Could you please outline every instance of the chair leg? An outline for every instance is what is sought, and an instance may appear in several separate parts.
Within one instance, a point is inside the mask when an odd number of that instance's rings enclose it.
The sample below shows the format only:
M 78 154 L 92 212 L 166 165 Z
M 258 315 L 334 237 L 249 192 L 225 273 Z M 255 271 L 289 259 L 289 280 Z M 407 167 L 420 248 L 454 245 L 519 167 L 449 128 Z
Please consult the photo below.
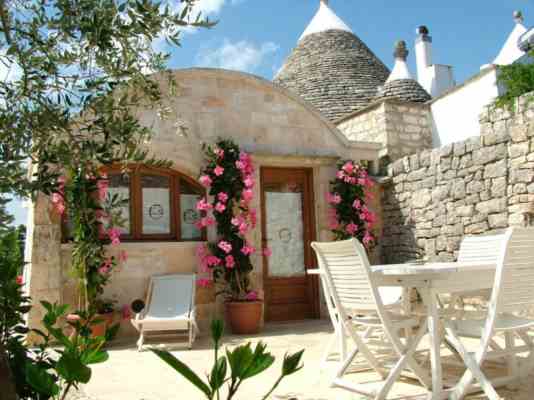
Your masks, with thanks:
M 509 376 L 515 377 L 519 379 L 519 375 L 518 360 L 515 354 L 511 354 L 507 356 L 507 367 Z M 515 340 L 514 333 L 510 331 L 505 331 L 505 349 L 511 351 L 515 346 Z M 510 389 L 514 390 L 518 388 L 518 381 L 515 381 L 506 386 Z
M 339 336 L 337 330 L 332 334 L 331 333 L 330 338 L 322 356 L 321 361 L 320 368 L 322 371 L 325 367 L 327 363 L 333 347 L 337 340 Z M 341 353 L 340 355 L 340 361 L 343 361 L 343 358 L 341 358 Z
M 449 397 L 450 400 L 462 400 L 466 394 L 474 379 L 478 380 L 482 389 L 488 398 L 490 400 L 501 400 L 500 396 L 497 393 L 490 382 L 483 373 L 480 367 L 484 357 L 486 349 L 482 349 L 477 352 L 476 357 L 474 357 L 469 353 L 452 327 L 445 321 L 446 330 L 450 341 L 457 350 L 467 367 L 467 370 Z M 486 344 L 483 344 L 485 348 Z
M 141 352 L 143 348 L 144 338 L 144 333 L 141 329 L 140 334 L 138 341 L 137 340 L 138 351 Z

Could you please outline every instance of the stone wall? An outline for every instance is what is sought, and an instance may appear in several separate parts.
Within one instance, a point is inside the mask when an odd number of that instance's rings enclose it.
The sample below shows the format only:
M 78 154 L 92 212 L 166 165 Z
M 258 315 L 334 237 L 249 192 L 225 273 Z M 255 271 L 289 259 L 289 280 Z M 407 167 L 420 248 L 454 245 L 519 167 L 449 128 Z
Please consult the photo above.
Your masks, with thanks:
M 531 215 L 534 211 L 534 103 L 528 103 L 525 96 L 517 100 L 514 113 L 491 106 L 486 107 L 480 117 L 481 135 L 437 149 L 426 151 L 400 159 L 389 166 L 389 180 L 384 187 L 383 204 L 384 234 L 381 242 L 384 261 L 390 263 L 425 257 L 431 260 L 452 260 L 456 258 L 463 235 L 493 233 L 513 225 L 529 225 Z
M 432 132 L 429 106 L 425 104 L 408 102 L 389 99 L 372 105 L 344 119 L 336 125 L 350 140 L 365 141 L 383 144 L 382 156 L 388 156 L 390 160 L 394 161 L 404 156 L 413 154 L 424 149 L 429 149 L 432 145 Z

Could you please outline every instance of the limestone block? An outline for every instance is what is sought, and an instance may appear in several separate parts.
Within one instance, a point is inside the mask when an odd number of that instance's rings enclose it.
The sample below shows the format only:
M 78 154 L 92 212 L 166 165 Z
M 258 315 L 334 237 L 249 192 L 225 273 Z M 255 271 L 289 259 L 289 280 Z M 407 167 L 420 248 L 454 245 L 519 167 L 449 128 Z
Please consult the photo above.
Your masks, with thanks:
M 429 189 L 424 189 L 414 192 L 412 200 L 414 209 L 415 208 L 423 208 L 427 206 L 432 201 L 432 197 L 431 192 Z
M 480 213 L 485 214 L 498 213 L 506 211 L 507 207 L 507 202 L 506 198 L 499 198 L 481 202 L 476 205 L 476 210 Z
M 511 171 L 511 183 L 529 183 L 533 182 L 534 178 L 534 171 L 529 169 L 524 169 L 518 170 L 516 169 Z
M 501 213 L 499 214 L 493 214 L 488 216 L 488 221 L 490 228 L 494 229 L 497 228 L 504 228 L 508 226 L 508 214 L 506 213 Z
M 478 180 L 472 180 L 474 181 L 468 183 L 466 186 L 466 191 L 468 194 L 479 193 L 485 189 L 485 187 L 484 183 Z
M 464 205 L 466 206 L 457 207 L 456 210 L 456 215 L 462 217 L 469 217 L 473 216 L 474 212 L 475 209 L 473 205 Z
M 465 227 L 465 234 L 478 234 L 483 233 L 489 229 L 488 224 L 487 222 L 482 222 L 480 223 L 472 224 Z
M 526 125 L 522 124 L 513 124 L 509 129 L 510 136 L 513 142 L 521 142 L 527 140 L 528 136 L 527 133 L 528 129 Z
M 514 158 L 527 155 L 529 153 L 530 149 L 530 143 L 527 141 L 523 141 L 525 142 L 515 143 L 510 145 L 509 148 L 509 157 Z
M 505 177 L 501 177 L 501 178 L 494 179 L 492 180 L 491 191 L 491 195 L 494 197 L 501 197 L 506 195 L 507 185 L 507 181 Z
M 461 199 L 465 198 L 466 192 L 466 185 L 463 179 L 460 179 L 453 182 L 452 192 L 454 200 L 455 199 Z
M 491 178 L 495 178 L 505 176 L 507 175 L 507 165 L 506 160 L 503 160 L 487 165 L 486 166 L 484 170 L 484 178 L 486 179 Z

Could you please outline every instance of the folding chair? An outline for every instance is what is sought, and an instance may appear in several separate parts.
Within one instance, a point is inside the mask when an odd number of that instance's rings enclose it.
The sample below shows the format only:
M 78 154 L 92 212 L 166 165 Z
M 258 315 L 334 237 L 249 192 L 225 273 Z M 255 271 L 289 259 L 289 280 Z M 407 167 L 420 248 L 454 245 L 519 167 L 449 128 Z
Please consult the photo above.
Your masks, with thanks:
M 534 343 L 527 333 L 528 328 L 534 327 L 534 320 L 518 315 L 519 313 L 531 310 L 534 305 L 534 229 L 522 228 L 510 228 L 506 232 L 500 247 L 500 253 L 487 319 L 444 320 L 447 337 L 461 356 L 467 369 L 459 382 L 455 387 L 449 398 L 453 400 L 460 400 L 468 393 L 482 389 L 490 400 L 500 399 L 494 388 L 516 382 L 523 376 L 527 376 L 529 371 L 534 365 Z M 507 361 L 508 375 L 490 381 L 482 371 L 482 364 L 485 360 L 505 357 Z M 468 351 L 459 337 L 480 338 L 480 346 L 474 355 Z M 494 339 L 497 334 L 505 334 L 505 349 L 500 348 Z M 528 357 L 524 360 L 525 364 L 520 366 L 517 354 L 528 353 Z M 473 380 L 479 381 L 480 389 L 473 386 Z M 515 339 L 521 339 L 524 345 L 518 345 Z
M 174 335 L 184 332 L 188 337 L 187 347 L 191 349 L 198 329 L 195 319 L 195 288 L 196 282 L 195 275 L 191 274 L 176 274 L 151 277 L 148 290 L 146 302 L 146 309 L 140 313 L 136 314 L 135 319 L 130 320 L 134 327 L 141 333 L 137 343 L 139 352 L 143 349 L 144 340 L 147 334 L 154 334 L 158 336 L 169 336 L 169 332 Z
M 419 343 L 426 332 L 426 323 L 421 323 L 418 319 L 403 315 L 395 314 L 386 310 L 374 281 L 364 248 L 355 238 L 350 240 L 327 243 L 312 243 L 312 247 L 316 253 L 320 267 L 324 272 L 325 280 L 342 328 L 347 336 L 355 345 L 355 349 L 346 357 L 333 380 L 332 385 L 379 400 L 384 400 L 395 382 L 406 366 L 411 369 L 419 381 L 426 387 L 430 387 L 430 379 L 427 373 L 416 361 L 413 357 Z M 357 327 L 370 328 L 382 328 L 398 359 L 393 368 L 388 371 L 387 367 L 373 353 L 365 343 L 364 339 L 360 334 Z M 363 355 L 370 367 L 382 377 L 383 383 L 378 391 L 367 391 L 364 385 L 352 383 L 344 378 L 352 362 L 359 353 Z M 416 327 L 420 326 L 415 336 L 405 343 L 399 338 L 399 331 Z

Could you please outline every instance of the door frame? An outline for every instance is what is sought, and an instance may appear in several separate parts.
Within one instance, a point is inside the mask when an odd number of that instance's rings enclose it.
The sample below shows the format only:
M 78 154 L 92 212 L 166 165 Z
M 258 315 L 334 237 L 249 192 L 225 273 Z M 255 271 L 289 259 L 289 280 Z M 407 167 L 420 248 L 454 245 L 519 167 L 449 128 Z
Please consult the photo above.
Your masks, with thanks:
M 305 269 L 315 269 L 317 265 L 315 256 L 310 244 L 316 239 L 316 227 L 314 177 L 313 168 L 299 167 L 280 167 L 262 166 L 260 169 L 260 180 L 261 236 L 262 247 L 266 247 L 267 242 L 266 233 L 266 207 L 264 189 L 266 171 L 276 171 L 282 174 L 298 171 L 305 173 L 305 179 L 304 196 L 308 201 L 303 203 L 303 226 L 305 238 L 305 245 L 304 249 L 305 261 Z M 317 276 L 306 274 L 305 277 L 307 289 L 307 295 L 311 310 L 312 319 L 320 319 L 320 294 Z M 264 292 L 266 292 L 265 287 L 270 279 L 268 273 L 268 257 L 262 256 L 262 269 Z M 268 302 L 265 300 L 265 307 L 268 307 Z M 277 278 L 282 280 L 288 278 Z

